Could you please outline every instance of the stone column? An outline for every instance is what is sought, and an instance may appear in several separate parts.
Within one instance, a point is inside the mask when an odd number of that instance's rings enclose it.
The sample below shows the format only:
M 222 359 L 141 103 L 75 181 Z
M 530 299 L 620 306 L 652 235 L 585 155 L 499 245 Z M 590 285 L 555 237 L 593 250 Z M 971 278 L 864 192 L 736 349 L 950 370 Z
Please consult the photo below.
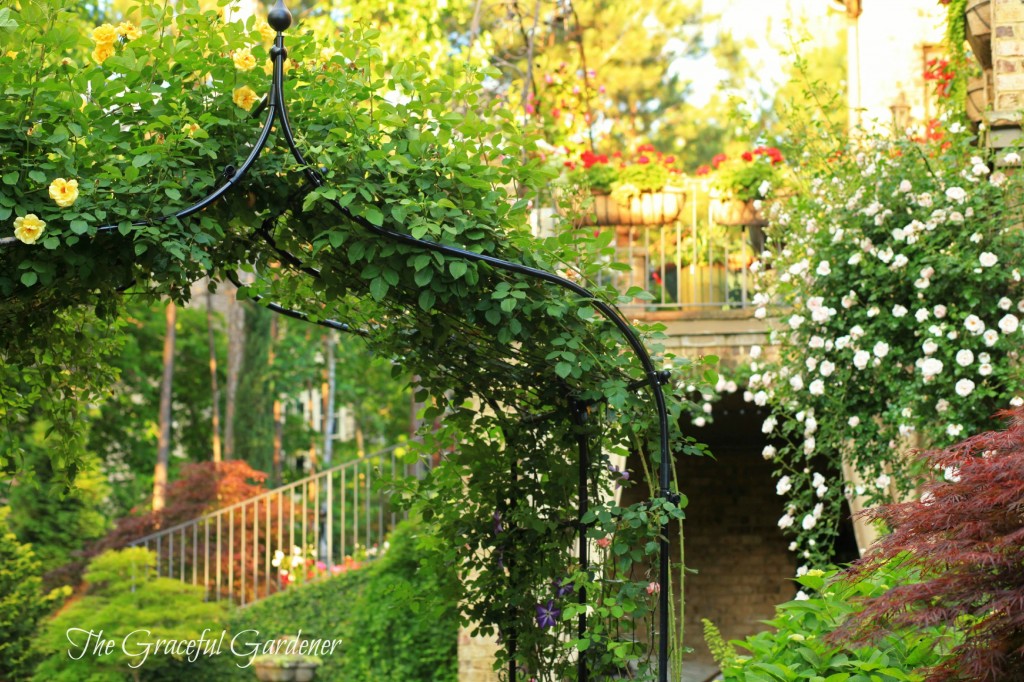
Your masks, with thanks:
M 499 678 L 494 668 L 498 646 L 496 637 L 492 636 L 485 637 L 471 635 L 468 628 L 462 627 L 459 632 L 458 639 L 458 682 L 497 682 Z

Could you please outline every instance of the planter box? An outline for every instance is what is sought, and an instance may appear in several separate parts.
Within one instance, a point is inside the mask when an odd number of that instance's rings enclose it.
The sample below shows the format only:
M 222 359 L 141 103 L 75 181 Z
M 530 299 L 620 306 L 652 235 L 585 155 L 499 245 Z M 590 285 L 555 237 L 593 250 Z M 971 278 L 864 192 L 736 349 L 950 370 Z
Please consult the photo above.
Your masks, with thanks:
M 768 224 L 761 211 L 755 209 L 753 201 L 745 201 L 729 198 L 718 198 L 712 200 L 711 211 L 713 221 L 719 225 L 728 226 L 741 226 L 764 227 Z
M 283 666 L 275 664 L 258 663 L 253 666 L 257 679 L 261 682 L 293 682 L 296 680 L 295 673 L 295 668 L 290 666 Z
M 984 69 L 992 68 L 992 9 L 991 0 L 968 0 L 965 11 L 966 37 L 976 58 Z
M 606 194 L 594 194 L 590 218 L 583 220 L 584 224 L 607 226 L 660 225 L 673 222 L 681 212 L 685 199 L 685 194 L 679 190 L 651 193 L 646 192 L 631 198 L 628 206 L 619 203 Z
M 984 111 L 988 110 L 994 99 L 993 84 L 993 70 L 989 68 L 984 70 L 983 74 L 969 79 L 967 85 L 966 114 L 971 121 L 978 122 L 982 120 Z

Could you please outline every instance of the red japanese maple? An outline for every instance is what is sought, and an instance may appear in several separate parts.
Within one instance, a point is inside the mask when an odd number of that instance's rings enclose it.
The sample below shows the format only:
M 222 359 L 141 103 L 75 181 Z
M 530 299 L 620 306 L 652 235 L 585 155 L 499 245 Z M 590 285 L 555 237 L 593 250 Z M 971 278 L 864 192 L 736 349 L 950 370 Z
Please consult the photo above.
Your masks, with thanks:
M 1024 680 L 1024 407 L 997 414 L 1008 422 L 1005 429 L 976 435 L 946 449 L 925 453 L 922 460 L 936 472 L 934 479 L 922 486 L 921 500 L 884 506 L 868 512 L 868 517 L 883 521 L 892 529 L 867 556 L 851 568 L 852 576 L 864 575 L 890 560 L 904 560 L 921 569 L 922 582 L 896 586 L 883 595 L 867 601 L 864 610 L 853 616 L 833 637 L 862 642 L 870 641 L 886 629 L 944 624 L 956 627 L 966 635 L 943 663 L 928 672 L 927 681 L 1006 682 Z

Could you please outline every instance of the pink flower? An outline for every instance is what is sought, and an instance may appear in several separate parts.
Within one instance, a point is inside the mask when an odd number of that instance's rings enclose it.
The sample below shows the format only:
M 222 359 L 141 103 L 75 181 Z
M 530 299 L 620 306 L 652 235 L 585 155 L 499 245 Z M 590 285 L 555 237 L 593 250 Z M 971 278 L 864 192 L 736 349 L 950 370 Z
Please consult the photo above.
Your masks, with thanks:
M 651 581 L 646 588 L 647 593 L 650 595 L 654 595 L 660 593 L 660 584 L 657 582 Z
M 602 548 L 606 548 L 610 546 L 611 542 L 610 538 L 604 537 L 606 538 L 601 538 L 596 541 L 597 545 Z

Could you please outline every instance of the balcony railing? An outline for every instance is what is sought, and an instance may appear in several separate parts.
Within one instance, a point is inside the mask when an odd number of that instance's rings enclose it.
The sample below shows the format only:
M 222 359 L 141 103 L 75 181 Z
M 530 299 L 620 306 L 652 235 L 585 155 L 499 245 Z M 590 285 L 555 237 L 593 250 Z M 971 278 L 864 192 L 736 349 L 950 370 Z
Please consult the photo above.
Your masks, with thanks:
M 751 267 L 764 247 L 763 222 L 742 225 L 724 225 L 717 222 L 716 202 L 707 184 L 693 179 L 681 186 L 685 196 L 683 208 L 675 220 L 664 225 L 600 226 L 594 229 L 615 231 L 615 262 L 625 264 L 629 269 L 606 269 L 599 284 L 610 282 L 622 293 L 633 287 L 643 288 L 653 296 L 653 300 L 636 300 L 628 312 L 681 311 L 689 309 L 724 310 L 751 307 L 752 293 Z M 535 234 L 543 237 L 556 235 L 559 229 L 572 229 L 553 207 L 535 209 L 533 219 Z

